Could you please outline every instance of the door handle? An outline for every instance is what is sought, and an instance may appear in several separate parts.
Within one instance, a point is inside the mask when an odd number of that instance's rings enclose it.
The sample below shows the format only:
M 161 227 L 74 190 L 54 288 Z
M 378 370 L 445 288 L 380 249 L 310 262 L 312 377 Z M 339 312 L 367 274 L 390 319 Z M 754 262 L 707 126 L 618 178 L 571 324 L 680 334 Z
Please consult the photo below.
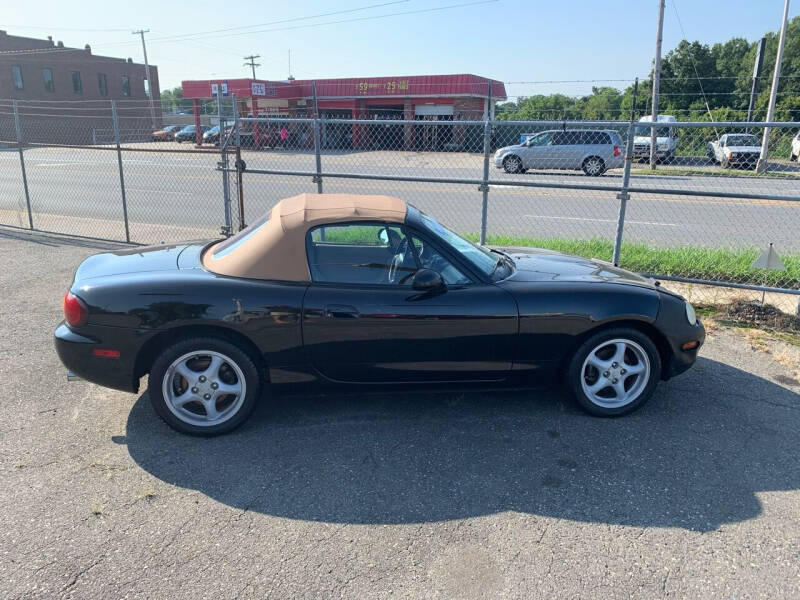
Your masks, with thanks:
M 359 312 L 354 306 L 348 305 L 331 304 L 325 307 L 325 316 L 329 318 L 359 318 Z

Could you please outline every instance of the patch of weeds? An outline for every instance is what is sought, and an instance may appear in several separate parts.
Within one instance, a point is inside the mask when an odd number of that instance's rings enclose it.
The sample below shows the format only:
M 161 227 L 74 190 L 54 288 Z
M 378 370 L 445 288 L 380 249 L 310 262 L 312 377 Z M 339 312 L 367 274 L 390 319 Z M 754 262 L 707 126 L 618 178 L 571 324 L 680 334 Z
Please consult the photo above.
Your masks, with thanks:
M 92 506 L 91 510 L 91 514 L 95 516 L 102 516 L 104 513 L 104 506 L 101 504 L 96 504 Z

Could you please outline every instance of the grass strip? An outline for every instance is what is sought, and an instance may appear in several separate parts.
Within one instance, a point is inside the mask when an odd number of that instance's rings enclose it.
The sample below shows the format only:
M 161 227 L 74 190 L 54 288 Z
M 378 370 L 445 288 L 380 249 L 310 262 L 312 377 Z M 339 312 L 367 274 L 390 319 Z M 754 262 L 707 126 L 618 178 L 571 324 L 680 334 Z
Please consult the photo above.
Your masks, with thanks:
M 620 267 L 637 272 L 736 283 L 764 285 L 764 271 L 750 266 L 763 250 L 754 248 L 740 249 L 685 246 L 662 248 L 637 243 L 623 242 L 620 254 Z M 521 237 L 494 235 L 487 237 L 487 244 L 497 246 L 514 246 L 543 248 L 588 258 L 597 258 L 608 261 L 612 259 L 613 245 L 611 241 L 597 238 L 581 239 Z M 800 254 L 780 254 L 781 259 L 787 270 L 767 272 L 766 282 L 768 286 L 800 289 Z M 478 234 L 467 234 L 467 239 L 478 241 Z

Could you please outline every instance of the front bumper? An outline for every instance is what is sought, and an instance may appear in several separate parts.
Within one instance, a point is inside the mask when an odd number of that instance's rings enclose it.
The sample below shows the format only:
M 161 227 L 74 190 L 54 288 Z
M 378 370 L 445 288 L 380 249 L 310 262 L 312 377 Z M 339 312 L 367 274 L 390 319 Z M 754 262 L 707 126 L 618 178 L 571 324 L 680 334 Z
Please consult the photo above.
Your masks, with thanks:
M 667 380 L 688 370 L 696 361 L 699 349 L 702 347 L 705 339 L 705 329 L 699 319 L 691 334 L 680 337 L 678 340 L 668 339 L 671 351 L 669 360 L 662 367 L 662 379 Z M 681 347 L 684 343 L 697 340 L 699 342 L 698 346 L 691 350 L 683 350 Z
M 695 363 L 699 350 L 705 341 L 706 333 L 702 323 L 698 318 L 694 324 L 690 324 L 686 318 L 684 299 L 666 297 L 665 293 L 662 297 L 661 307 L 655 323 L 657 328 L 663 335 L 668 347 L 668 352 L 664 353 L 664 360 L 662 366 L 662 379 L 668 379 L 682 373 L 688 369 Z M 682 346 L 690 342 L 697 342 L 696 348 L 684 350 Z
M 633 151 L 633 158 L 649 158 L 650 154 L 650 146 L 640 146 L 638 147 L 634 146 Z M 670 155 L 671 151 L 668 149 L 657 149 L 656 154 L 657 157 L 664 157 Z
M 106 387 L 132 393 L 138 392 L 139 380 L 134 375 L 137 350 L 142 341 L 135 340 L 136 334 L 134 330 L 94 326 L 83 327 L 80 334 L 71 329 L 63 322 L 54 332 L 54 343 L 59 358 L 68 371 L 87 381 Z M 98 357 L 93 354 L 94 349 L 107 349 L 109 348 L 119 350 L 121 355 L 117 358 Z M 110 333 L 111 337 L 103 334 Z

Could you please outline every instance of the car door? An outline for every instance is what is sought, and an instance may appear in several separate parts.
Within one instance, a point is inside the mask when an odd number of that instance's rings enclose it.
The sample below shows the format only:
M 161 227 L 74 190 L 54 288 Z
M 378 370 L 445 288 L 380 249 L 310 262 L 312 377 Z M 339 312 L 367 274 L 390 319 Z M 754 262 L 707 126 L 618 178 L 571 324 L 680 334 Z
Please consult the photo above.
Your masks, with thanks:
M 582 144 L 583 131 L 565 131 L 553 133 L 552 150 L 552 154 L 549 167 L 556 169 L 575 169 L 580 167 L 584 148 Z
M 553 132 L 546 131 L 532 137 L 528 141 L 526 146 L 520 151 L 524 169 L 536 169 L 547 168 L 549 158 L 548 155 L 551 151 L 550 147 L 552 143 Z
M 312 280 L 304 299 L 302 323 L 304 347 L 309 361 L 315 370 L 328 379 L 344 382 L 371 383 L 454 381 L 499 381 L 510 373 L 516 345 L 518 315 L 515 301 L 508 292 L 492 284 L 479 281 L 467 268 L 427 239 L 398 225 L 355 223 L 318 228 L 309 232 L 307 244 Z M 437 268 L 447 283 L 447 289 L 439 293 L 420 293 L 411 288 L 414 272 L 425 266 Z M 373 228 L 362 237 L 367 240 L 379 235 L 383 245 L 363 252 L 355 232 Z M 387 236 L 380 232 L 386 226 Z
M 723 135 L 714 146 L 715 158 L 718 163 L 721 163 L 724 157 L 724 148 L 726 144 L 727 135 Z

